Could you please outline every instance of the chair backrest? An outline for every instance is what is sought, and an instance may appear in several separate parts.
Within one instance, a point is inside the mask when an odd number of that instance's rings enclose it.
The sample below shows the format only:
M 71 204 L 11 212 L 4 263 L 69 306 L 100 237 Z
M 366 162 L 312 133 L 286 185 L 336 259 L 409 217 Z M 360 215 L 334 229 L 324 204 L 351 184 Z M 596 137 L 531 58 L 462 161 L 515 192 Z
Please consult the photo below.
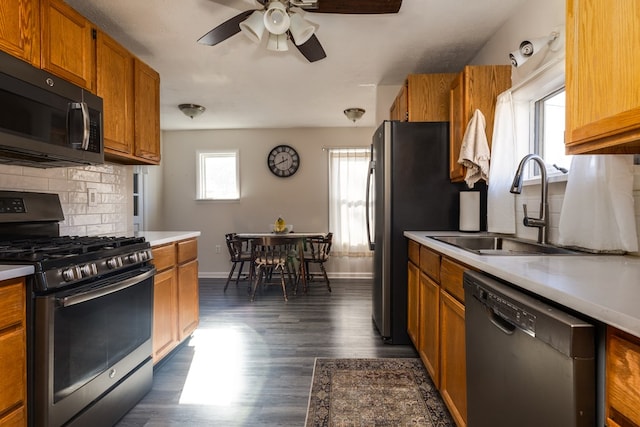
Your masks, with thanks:
M 296 242 L 290 239 L 276 236 L 264 236 L 266 237 L 256 238 L 252 240 L 252 245 L 253 257 L 256 263 L 267 266 L 284 265 L 294 252 L 296 247 Z
M 332 244 L 332 239 L 333 233 L 329 232 L 326 236 L 311 237 L 306 240 L 309 246 L 311 258 L 314 260 L 323 262 L 328 259 Z
M 243 255 L 247 255 L 251 252 L 250 244 L 250 240 L 238 238 L 236 233 L 225 233 L 225 238 L 228 250 L 230 255 L 231 261 L 239 261 Z

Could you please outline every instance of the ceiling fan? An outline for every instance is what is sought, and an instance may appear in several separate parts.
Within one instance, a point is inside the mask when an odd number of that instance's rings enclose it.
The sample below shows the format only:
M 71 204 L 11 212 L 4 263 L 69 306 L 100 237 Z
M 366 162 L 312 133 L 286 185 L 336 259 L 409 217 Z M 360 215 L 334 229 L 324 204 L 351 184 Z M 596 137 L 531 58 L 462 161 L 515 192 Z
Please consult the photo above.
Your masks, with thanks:
M 258 9 L 244 11 L 219 25 L 198 39 L 198 43 L 211 46 L 215 45 L 227 39 L 241 31 L 255 42 L 260 42 L 264 33 L 268 32 L 269 39 L 267 45 L 268 50 L 281 51 L 288 50 L 287 40 L 293 40 L 296 47 L 309 62 L 315 62 L 327 56 L 315 34 L 315 27 L 303 18 L 299 11 L 319 13 L 354 14 L 377 14 L 398 13 L 403 0 L 255 0 L 263 6 Z

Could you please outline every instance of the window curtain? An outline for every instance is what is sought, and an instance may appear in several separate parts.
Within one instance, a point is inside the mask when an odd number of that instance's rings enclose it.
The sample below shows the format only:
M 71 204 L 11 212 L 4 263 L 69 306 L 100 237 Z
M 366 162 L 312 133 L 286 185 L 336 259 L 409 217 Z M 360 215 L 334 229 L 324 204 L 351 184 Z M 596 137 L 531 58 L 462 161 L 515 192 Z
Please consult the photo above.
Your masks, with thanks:
M 559 244 L 578 247 L 593 252 L 615 252 L 620 251 L 635 252 L 639 249 L 636 230 L 633 191 L 633 155 L 582 155 L 573 157 L 559 222 Z
M 373 252 L 369 251 L 366 228 L 365 210 L 366 184 L 370 154 L 369 148 L 333 148 L 328 150 L 329 156 L 329 225 L 333 235 L 332 253 L 337 256 L 371 257 Z

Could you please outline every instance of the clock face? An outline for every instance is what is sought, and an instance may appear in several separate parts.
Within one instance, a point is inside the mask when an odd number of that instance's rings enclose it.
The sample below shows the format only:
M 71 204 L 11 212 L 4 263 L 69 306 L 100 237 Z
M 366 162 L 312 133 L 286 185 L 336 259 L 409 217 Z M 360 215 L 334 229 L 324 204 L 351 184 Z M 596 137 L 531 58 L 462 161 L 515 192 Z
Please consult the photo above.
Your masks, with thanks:
M 279 177 L 288 177 L 296 173 L 300 164 L 300 159 L 296 150 L 288 145 L 278 145 L 272 149 L 267 158 L 268 167 L 273 174 Z

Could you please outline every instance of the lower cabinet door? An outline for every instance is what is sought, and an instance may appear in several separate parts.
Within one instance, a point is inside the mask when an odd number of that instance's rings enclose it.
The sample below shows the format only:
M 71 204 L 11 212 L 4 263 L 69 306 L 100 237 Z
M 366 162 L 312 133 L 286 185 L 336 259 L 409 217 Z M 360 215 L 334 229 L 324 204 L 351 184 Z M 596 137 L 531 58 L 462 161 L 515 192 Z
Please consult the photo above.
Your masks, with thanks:
M 441 289 L 440 296 L 441 359 L 442 363 L 440 373 L 440 392 L 452 415 L 458 427 L 466 427 L 467 411 L 466 380 L 465 320 L 465 308 L 461 303 L 445 291 Z
M 198 276 L 198 263 L 196 259 L 185 264 L 178 266 L 178 315 L 179 341 L 181 341 L 195 330 L 199 322 L 199 299 Z
M 419 280 L 419 294 L 420 304 L 419 309 L 420 317 L 419 340 L 418 352 L 436 387 L 440 387 L 440 353 L 439 332 L 440 324 L 439 320 L 440 314 L 440 286 L 424 273 L 420 273 Z
M 177 280 L 175 267 L 173 268 L 156 274 L 154 284 L 154 303 L 153 326 L 153 357 L 154 363 L 158 361 L 165 355 L 171 351 L 178 343 L 177 318 Z

